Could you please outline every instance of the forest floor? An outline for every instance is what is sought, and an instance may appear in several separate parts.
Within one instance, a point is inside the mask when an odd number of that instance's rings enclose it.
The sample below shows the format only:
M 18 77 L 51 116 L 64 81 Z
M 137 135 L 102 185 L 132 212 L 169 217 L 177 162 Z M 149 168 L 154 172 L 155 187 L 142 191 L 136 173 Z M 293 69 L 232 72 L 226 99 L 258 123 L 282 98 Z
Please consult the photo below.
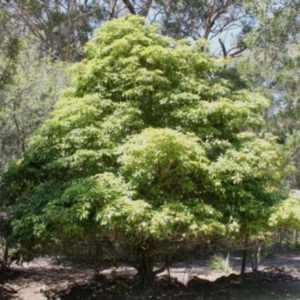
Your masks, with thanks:
M 70 300 L 80 299 L 85 300 L 99 299 L 126 300 L 162 299 L 171 300 L 249 300 L 267 300 L 271 299 L 290 300 L 300 300 L 300 256 L 295 253 L 278 254 L 271 258 L 263 260 L 260 264 L 259 271 L 252 273 L 248 265 L 247 272 L 243 278 L 237 275 L 240 257 L 231 256 L 231 260 L 234 264 L 233 271 L 228 274 L 211 270 L 207 262 L 192 261 L 175 265 L 170 269 L 171 281 L 166 274 L 159 277 L 155 289 L 144 291 L 134 284 L 134 269 L 125 266 L 120 268 L 103 271 L 98 281 L 92 280 L 94 274 L 92 269 L 72 264 L 62 263 L 58 264 L 54 259 L 46 258 L 38 258 L 22 267 L 14 266 L 5 278 L 0 279 L 0 288 L 1 292 L 0 299 L 35 300 L 53 299 Z

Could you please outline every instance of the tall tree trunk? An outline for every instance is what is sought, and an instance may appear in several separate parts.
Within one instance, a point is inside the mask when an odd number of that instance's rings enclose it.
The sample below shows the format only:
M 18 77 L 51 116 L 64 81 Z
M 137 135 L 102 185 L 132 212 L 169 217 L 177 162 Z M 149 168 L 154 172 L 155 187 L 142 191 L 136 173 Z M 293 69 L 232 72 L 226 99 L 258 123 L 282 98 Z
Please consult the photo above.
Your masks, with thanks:
M 141 282 L 142 287 L 145 289 L 150 289 L 154 288 L 155 282 L 155 275 L 153 269 L 154 265 L 154 261 L 153 257 L 150 253 L 149 249 L 148 249 L 144 247 L 140 247 L 138 250 L 139 259 L 138 276 Z

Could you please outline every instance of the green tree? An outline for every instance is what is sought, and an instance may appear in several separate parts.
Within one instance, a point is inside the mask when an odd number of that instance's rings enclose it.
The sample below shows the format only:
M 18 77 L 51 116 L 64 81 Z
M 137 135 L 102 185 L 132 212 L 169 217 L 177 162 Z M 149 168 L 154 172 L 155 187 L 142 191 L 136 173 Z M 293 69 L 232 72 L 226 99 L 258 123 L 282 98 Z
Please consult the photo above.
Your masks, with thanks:
M 55 0 L 48 1 L 28 0 L 13 0 L 2 2 L 0 5 L 5 11 L 10 13 L 17 27 L 19 27 L 18 34 L 22 36 L 29 34 L 35 37 L 33 41 L 43 55 L 50 55 L 60 60 L 75 61 L 79 60 L 83 58 L 83 46 L 89 40 L 94 28 L 99 27 L 102 22 L 108 20 L 110 16 L 110 1 L 100 1 L 90 0 L 86 1 L 70 0 Z
M 14 27 L 11 20 L 11 15 L 0 6 L 0 66 L 0 88 L 1 90 L 5 89 L 6 85 L 10 83 L 14 74 L 16 70 L 16 64 L 18 57 L 20 49 L 20 39 L 16 32 L 15 33 Z
M 239 1 L 235 0 L 179 0 L 165 1 L 159 0 L 155 1 L 151 0 L 101 0 L 97 1 L 93 0 L 82 1 L 76 0 L 55 0 L 50 1 L 26 0 L 10 0 L 2 3 L 2 7 L 11 13 L 16 23 L 21 28 L 20 35 L 29 32 L 36 37 L 36 41 L 43 53 L 47 52 L 62 60 L 80 60 L 84 57 L 83 46 L 91 37 L 94 29 L 99 27 L 108 20 L 121 17 L 128 13 L 143 16 L 151 23 L 159 23 L 163 34 L 177 39 L 189 37 L 195 40 L 202 38 L 215 41 L 214 48 L 215 55 L 228 56 L 235 56 L 247 49 L 242 37 L 251 30 L 256 16 L 247 6 L 248 0 Z
M 299 195 L 290 194 L 288 198 L 283 201 L 279 202 L 274 208 L 269 220 L 271 226 L 277 229 L 294 229 L 299 230 L 300 228 L 300 220 L 299 216 L 300 210 L 300 200 Z
M 277 202 L 281 188 L 280 183 L 284 175 L 285 163 L 280 154 L 280 148 L 273 139 L 257 134 L 265 124 L 259 113 L 268 106 L 268 101 L 260 95 L 244 90 L 233 90 L 229 82 L 218 78 L 217 73 L 222 63 L 203 51 L 204 42 L 198 42 L 191 45 L 186 41 L 177 41 L 160 35 L 156 26 L 146 24 L 142 17 L 130 16 L 124 19 L 114 20 L 105 24 L 86 48 L 87 58 L 74 67 L 74 86 L 64 92 L 57 104 L 52 118 L 45 122 L 32 139 L 30 147 L 21 160 L 11 164 L 1 181 L 1 199 L 14 215 L 13 223 L 14 235 L 22 245 L 49 245 L 66 241 L 80 241 L 108 239 L 117 245 L 130 249 L 131 257 L 126 260 L 137 268 L 140 279 L 145 287 L 153 285 L 155 276 L 154 265 L 157 258 L 166 257 L 167 262 L 173 259 L 165 245 L 183 243 L 231 233 L 248 234 L 255 231 L 268 221 L 270 209 Z
M 70 82 L 69 76 L 66 71 L 68 65 L 60 62 L 52 62 L 49 57 L 40 57 L 37 51 L 32 47 L 28 45 L 28 41 L 23 40 L 20 52 L 18 59 L 15 63 L 15 72 L 11 77 L 11 81 L 4 89 L 0 91 L 0 147 L 1 151 L 0 164 L 0 171 L 7 165 L 10 160 L 18 158 L 26 150 L 28 140 L 32 134 L 50 114 L 61 90 L 67 86 Z
M 30 46 L 23 40 L 20 46 L 20 52 L 16 61 L 14 61 L 14 74 L 11 74 L 10 81 L 3 85 L 0 94 L 0 177 L 11 160 L 19 158 L 27 148 L 28 140 L 33 133 L 50 114 L 57 99 L 59 91 L 67 86 L 69 82 L 69 77 L 65 71 L 67 64 L 60 62 L 53 62 L 47 57 L 41 58 L 36 50 Z M 13 244 L 13 239 L 9 238 L 9 234 L 12 228 L 9 226 L 10 216 L 9 209 L 5 206 L 0 205 L 0 248 L 5 249 L 1 259 L 4 265 L 8 259 L 8 250 Z
M 246 45 L 243 41 L 244 35 L 251 30 L 255 21 L 256 17 L 251 8 L 249 9 L 247 0 L 242 1 L 230 0 L 225 1 L 221 0 L 176 0 L 168 1 L 156 0 L 158 1 L 147 0 L 135 1 L 128 0 L 123 1 L 129 13 L 147 16 L 148 21 L 161 24 L 162 33 L 177 39 L 190 37 L 195 40 L 201 38 L 214 41 L 214 45 L 213 50 L 216 55 L 225 57 L 230 56 L 235 56 L 241 53 L 246 49 Z
M 281 201 L 274 207 L 271 215 L 269 221 L 269 226 L 273 232 L 273 236 L 276 236 L 276 243 L 281 247 L 284 238 L 287 245 L 289 235 L 293 234 L 294 246 L 297 246 L 298 235 L 300 228 L 300 220 L 299 216 L 300 208 L 300 198 L 298 194 L 290 193 L 288 197 L 282 201 Z
M 299 180 L 299 159 L 297 143 L 298 143 L 299 117 L 299 39 L 300 26 L 298 17 L 300 10 L 299 1 L 290 0 L 292 1 L 254 1 L 248 5 L 257 19 L 256 24 L 244 40 L 247 46 L 248 50 L 242 57 L 235 61 L 238 71 L 241 76 L 252 90 L 260 91 L 271 100 L 271 104 L 264 113 L 265 119 L 271 132 L 279 137 L 279 142 L 286 144 L 292 150 L 291 161 L 297 166 L 297 170 L 293 175 L 289 177 L 289 183 L 292 188 L 298 188 L 300 183 Z

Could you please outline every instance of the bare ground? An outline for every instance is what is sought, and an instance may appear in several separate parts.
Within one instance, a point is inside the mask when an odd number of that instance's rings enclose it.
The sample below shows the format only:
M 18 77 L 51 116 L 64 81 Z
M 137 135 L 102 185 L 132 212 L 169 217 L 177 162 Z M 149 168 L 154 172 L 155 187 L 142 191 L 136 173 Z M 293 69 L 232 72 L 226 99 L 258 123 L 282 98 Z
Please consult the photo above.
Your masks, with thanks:
M 231 257 L 236 272 L 229 274 L 214 272 L 207 266 L 207 262 L 201 261 L 192 261 L 174 265 L 170 270 L 171 282 L 166 274 L 159 276 L 156 289 L 145 291 L 141 290 L 135 283 L 134 277 L 135 273 L 134 269 L 125 266 L 117 269 L 111 269 L 104 271 L 97 282 L 93 281 L 93 270 L 89 268 L 70 264 L 57 264 L 55 260 L 50 258 L 38 258 L 22 267 L 16 266 L 7 274 L 6 279 L 2 278 L 2 293 L 0 299 L 36 300 L 55 299 L 68 300 L 79 299 L 86 300 L 97 299 L 130 300 L 145 299 L 204 300 L 220 300 L 251 299 L 260 300 L 277 299 L 300 300 L 300 255 L 288 253 L 279 255 L 261 262 L 259 272 L 250 272 L 249 266 L 244 279 L 237 275 L 241 257 Z

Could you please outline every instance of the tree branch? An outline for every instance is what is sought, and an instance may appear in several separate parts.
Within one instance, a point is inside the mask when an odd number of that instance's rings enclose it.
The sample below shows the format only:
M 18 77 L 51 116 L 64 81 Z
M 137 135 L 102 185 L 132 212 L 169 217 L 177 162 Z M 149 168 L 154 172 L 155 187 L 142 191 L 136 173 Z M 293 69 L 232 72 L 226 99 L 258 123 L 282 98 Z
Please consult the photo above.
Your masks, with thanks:
M 238 50 L 231 54 L 230 53 L 230 57 L 233 57 L 241 53 L 246 50 L 246 48 L 242 48 Z
M 112 20 L 114 18 L 116 5 L 117 4 L 117 0 L 115 0 L 112 8 L 110 14 L 109 20 Z
M 205 32 L 203 37 L 204 39 L 208 39 L 209 33 L 210 35 L 211 30 L 214 25 L 216 20 L 223 14 L 227 12 L 227 11 L 228 10 L 223 8 L 218 10 L 214 13 L 213 11 L 213 7 L 212 6 L 211 12 L 211 16 L 209 18 L 207 26 L 205 29 Z
M 129 0 L 122 0 L 125 5 L 129 11 L 130 13 L 135 15 L 136 13 L 134 8 L 132 4 Z
M 227 57 L 227 53 L 226 48 L 222 40 L 221 39 L 220 37 L 218 40 L 221 46 L 223 54 L 223 57 L 226 58 Z
M 171 264 L 170 262 L 166 261 L 162 267 L 154 271 L 153 274 L 156 275 L 161 273 L 165 271 Z
M 148 0 L 141 11 L 140 12 L 139 14 L 142 16 L 147 17 L 148 14 L 153 2 L 153 0 Z

